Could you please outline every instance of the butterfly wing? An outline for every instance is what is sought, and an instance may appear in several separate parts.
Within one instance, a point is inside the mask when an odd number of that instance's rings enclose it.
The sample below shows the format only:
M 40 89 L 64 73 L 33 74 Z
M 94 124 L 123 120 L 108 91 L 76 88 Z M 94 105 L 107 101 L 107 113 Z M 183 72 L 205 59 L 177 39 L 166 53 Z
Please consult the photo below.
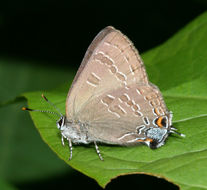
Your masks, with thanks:
M 88 131 L 90 135 L 94 138 L 99 140 L 103 142 L 114 144 L 127 144 L 134 143 L 146 140 L 145 131 L 150 127 L 156 127 L 155 120 L 161 116 L 165 116 L 169 118 L 170 114 L 164 102 L 161 94 L 159 90 L 156 86 L 152 85 L 140 84 L 131 84 L 127 88 L 121 87 L 117 89 L 108 91 L 93 98 L 86 103 L 77 115 L 80 122 L 86 123 L 88 126 Z M 170 125 L 170 118 L 168 121 Z
M 78 119 L 76 115 L 81 111 L 79 110 L 84 110 L 83 108 L 95 95 L 107 92 L 115 88 L 117 89 L 121 87 L 128 88 L 127 86 L 135 83 L 148 84 L 148 80 L 146 72 L 142 61 L 137 51 L 130 40 L 124 35 L 119 31 L 111 27 L 107 27 L 98 34 L 89 47 L 73 82 L 68 94 L 66 102 L 66 117 L 69 119 Z

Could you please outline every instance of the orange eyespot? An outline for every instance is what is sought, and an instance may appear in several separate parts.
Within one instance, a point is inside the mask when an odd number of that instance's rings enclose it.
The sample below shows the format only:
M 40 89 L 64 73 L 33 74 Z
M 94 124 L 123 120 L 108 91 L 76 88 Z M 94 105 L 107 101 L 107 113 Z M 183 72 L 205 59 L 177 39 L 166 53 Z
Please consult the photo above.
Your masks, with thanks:
M 153 142 L 153 139 L 149 138 L 148 137 L 145 141 Z
M 166 126 L 166 118 L 164 117 L 160 117 L 156 119 L 155 123 L 161 128 Z
M 138 140 L 136 141 L 138 142 L 144 142 L 145 140 L 140 139 Z
M 147 141 L 152 142 L 154 140 L 150 138 L 147 138 L 143 140 L 142 139 L 136 140 L 139 142 L 143 142 Z
M 160 127 L 163 127 L 162 123 L 162 119 L 164 118 L 160 117 L 159 117 L 157 121 L 157 125 Z

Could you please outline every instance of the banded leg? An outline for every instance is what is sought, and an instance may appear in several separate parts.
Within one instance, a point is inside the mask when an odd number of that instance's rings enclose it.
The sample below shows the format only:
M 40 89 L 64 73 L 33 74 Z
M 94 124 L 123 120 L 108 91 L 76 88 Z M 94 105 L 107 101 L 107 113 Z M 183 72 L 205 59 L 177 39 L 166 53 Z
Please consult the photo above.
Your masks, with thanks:
M 63 146 L 65 146 L 64 140 L 64 136 L 62 134 L 61 141 Z
M 100 151 L 96 143 L 96 141 L 94 141 L 95 148 L 98 155 L 101 161 L 102 160 L 103 161 L 104 160 L 102 156 L 101 155 Z
M 69 147 L 70 151 L 70 155 L 69 160 L 73 159 L 72 158 L 72 151 L 73 147 L 72 149 L 72 143 L 71 139 L 68 139 Z

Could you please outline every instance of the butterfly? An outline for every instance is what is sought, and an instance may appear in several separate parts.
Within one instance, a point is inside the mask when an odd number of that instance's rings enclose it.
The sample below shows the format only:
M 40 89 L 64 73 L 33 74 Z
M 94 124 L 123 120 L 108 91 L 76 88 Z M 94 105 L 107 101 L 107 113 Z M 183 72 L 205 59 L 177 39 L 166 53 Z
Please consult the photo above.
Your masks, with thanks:
M 108 26 L 99 33 L 92 42 L 85 55 L 72 84 L 67 96 L 66 105 L 66 114 L 65 116 L 60 113 L 60 118 L 57 122 L 57 126 L 60 131 L 62 138 L 62 143 L 64 146 L 64 139 L 68 140 L 70 151 L 70 155 L 69 159 L 72 159 L 72 144 L 85 144 L 94 143 L 96 151 L 100 159 L 104 160 L 97 144 L 101 143 L 117 145 L 130 146 L 140 144 L 144 144 L 153 149 L 163 146 L 170 133 L 175 133 L 181 136 L 185 136 L 175 130 L 178 130 L 172 126 L 172 120 L 173 114 L 167 108 L 162 95 L 158 87 L 149 82 L 144 64 L 138 52 L 131 41 L 123 34 L 112 26 Z M 51 104 L 47 98 L 43 94 L 43 98 Z M 23 108 L 30 111 L 35 111 L 28 108 Z

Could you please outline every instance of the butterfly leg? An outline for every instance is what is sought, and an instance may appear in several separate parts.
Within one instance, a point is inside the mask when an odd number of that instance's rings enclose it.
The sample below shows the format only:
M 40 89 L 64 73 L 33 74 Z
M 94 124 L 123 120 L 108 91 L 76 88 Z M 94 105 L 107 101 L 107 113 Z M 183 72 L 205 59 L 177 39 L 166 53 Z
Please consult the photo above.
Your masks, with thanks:
M 100 151 L 96 142 L 95 140 L 94 142 L 95 148 L 98 155 L 101 161 L 102 160 L 103 161 L 104 160 L 102 156 L 101 155 Z
M 73 147 L 72 149 L 72 143 L 71 139 L 68 139 L 69 144 L 70 154 L 69 160 L 73 159 L 72 158 L 72 151 Z
M 61 141 L 63 146 L 65 146 L 64 140 L 64 136 L 62 134 Z

